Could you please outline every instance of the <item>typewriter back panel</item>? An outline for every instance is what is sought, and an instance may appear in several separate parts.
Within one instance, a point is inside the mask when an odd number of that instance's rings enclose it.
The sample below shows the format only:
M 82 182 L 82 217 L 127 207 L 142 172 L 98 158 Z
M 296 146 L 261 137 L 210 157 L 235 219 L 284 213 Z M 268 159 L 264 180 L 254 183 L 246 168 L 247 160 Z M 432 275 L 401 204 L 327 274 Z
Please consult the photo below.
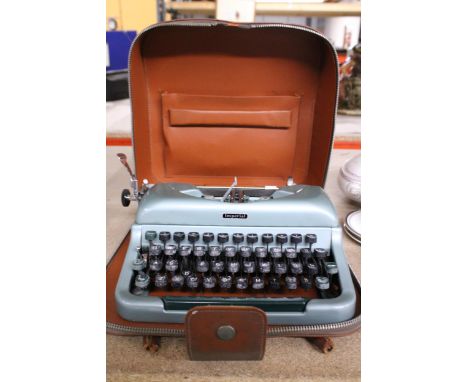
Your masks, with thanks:
M 324 37 L 305 27 L 253 24 L 235 26 L 211 20 L 200 23 L 178 21 L 150 27 L 137 38 L 132 48 L 130 58 L 130 75 L 134 152 L 138 179 L 148 179 L 150 183 L 181 182 L 210 186 L 228 186 L 236 175 L 240 186 L 285 185 L 290 176 L 296 183 L 324 186 L 333 135 L 337 89 L 337 63 L 335 50 Z

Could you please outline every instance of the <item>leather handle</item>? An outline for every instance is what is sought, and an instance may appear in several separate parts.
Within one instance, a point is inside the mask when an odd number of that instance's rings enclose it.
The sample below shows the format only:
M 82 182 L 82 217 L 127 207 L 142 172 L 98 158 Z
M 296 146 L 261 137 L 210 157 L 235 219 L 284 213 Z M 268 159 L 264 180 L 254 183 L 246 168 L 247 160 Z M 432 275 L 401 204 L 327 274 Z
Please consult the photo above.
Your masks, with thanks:
M 265 350 L 267 321 L 265 313 L 258 308 L 245 306 L 201 306 L 190 309 L 186 315 L 185 327 L 188 353 L 191 360 L 262 360 Z

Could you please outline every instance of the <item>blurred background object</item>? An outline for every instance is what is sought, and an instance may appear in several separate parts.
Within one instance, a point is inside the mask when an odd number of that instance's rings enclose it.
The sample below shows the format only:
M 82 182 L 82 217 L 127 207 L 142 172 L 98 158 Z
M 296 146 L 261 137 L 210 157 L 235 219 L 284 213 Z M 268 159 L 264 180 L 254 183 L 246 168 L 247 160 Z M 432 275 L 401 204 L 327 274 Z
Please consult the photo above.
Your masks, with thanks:
M 361 111 L 361 46 L 359 42 L 358 44 L 354 46 L 345 62 L 341 65 L 340 72 L 340 78 L 339 101 L 338 112 L 342 114 L 353 115 L 360 115 Z

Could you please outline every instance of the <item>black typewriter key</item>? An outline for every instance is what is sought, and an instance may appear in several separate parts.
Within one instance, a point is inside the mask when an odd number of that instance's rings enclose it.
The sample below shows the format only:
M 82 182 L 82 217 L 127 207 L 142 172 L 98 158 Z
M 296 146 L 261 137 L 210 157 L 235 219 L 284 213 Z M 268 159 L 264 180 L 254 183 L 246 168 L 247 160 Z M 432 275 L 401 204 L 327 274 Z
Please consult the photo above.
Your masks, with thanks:
M 172 288 L 177 289 L 182 288 L 184 284 L 184 276 L 180 274 L 176 274 L 171 277 L 171 284 Z
M 316 243 L 317 241 L 317 236 L 314 234 L 313 234 L 310 233 L 305 235 L 305 243 L 310 245 L 310 246 Z
M 192 271 L 189 269 L 184 269 L 182 270 L 181 271 L 181 275 L 185 278 L 187 278 L 190 274 L 191 276 Z
M 195 246 L 193 253 L 195 257 L 202 257 L 204 256 L 206 251 L 206 247 L 204 246 Z
M 214 239 L 214 233 L 210 232 L 207 232 L 203 233 L 203 242 L 207 244 L 211 243 Z
M 321 248 L 315 248 L 313 252 L 313 255 L 318 259 L 324 259 L 328 256 L 328 252 L 325 249 Z
M 146 262 L 142 256 L 141 255 L 137 255 L 139 256 L 133 261 L 132 265 L 132 269 L 135 271 L 140 271 L 144 270 L 146 266 Z
M 234 233 L 232 237 L 234 245 L 235 244 L 241 244 L 244 240 L 244 234 L 240 233 Z
M 326 272 L 330 275 L 334 275 L 338 273 L 338 268 L 335 262 L 325 262 L 325 268 Z
M 236 247 L 232 246 L 227 246 L 225 247 L 224 248 L 224 252 L 226 257 L 231 258 L 235 257 L 236 255 Z
M 255 254 L 256 258 L 265 258 L 267 255 L 267 251 L 266 247 L 256 247 L 255 250 Z
M 197 242 L 200 238 L 200 234 L 197 232 L 189 232 L 188 235 L 188 241 L 193 244 Z
M 213 289 L 216 285 L 216 277 L 212 275 L 207 275 L 203 277 L 203 287 L 206 289 Z
M 239 272 L 240 268 L 240 263 L 237 261 L 229 261 L 227 264 L 227 271 L 234 274 L 238 272 Z
M 167 259 L 165 265 L 165 269 L 170 272 L 173 272 L 177 270 L 178 268 L 178 261 L 175 259 L 171 257 Z
M 316 264 L 313 262 L 308 262 L 306 265 L 307 273 L 308 271 L 309 275 L 313 275 L 311 276 L 318 274 L 319 270 L 317 264 Z
M 244 260 L 243 265 L 243 271 L 246 273 L 250 274 L 255 272 L 255 262 L 250 260 Z
M 268 281 L 269 281 L 269 285 L 270 289 L 275 290 L 279 290 L 281 287 L 281 281 L 279 276 L 275 275 L 274 275 L 270 277 Z
M 140 271 L 136 277 L 135 278 L 135 287 L 142 289 L 147 289 L 150 283 L 150 277 L 145 273 L 141 271 Z
M 247 289 L 248 287 L 248 278 L 243 276 L 240 276 L 236 278 L 236 289 L 243 290 Z
M 197 275 L 192 273 L 193 274 L 189 274 L 186 279 L 186 284 L 188 288 L 194 289 L 198 288 L 199 283 L 199 279 Z
M 301 287 L 306 290 L 310 289 L 312 286 L 312 279 L 305 275 L 302 275 L 300 278 Z
M 302 242 L 302 235 L 298 233 L 294 233 L 290 235 L 290 240 L 292 244 L 296 244 L 296 245 Z
M 212 260 L 211 263 L 211 270 L 216 273 L 220 273 L 224 271 L 224 261 L 220 260 Z
M 150 247 L 149 248 L 149 252 L 150 256 L 159 256 L 162 251 L 162 246 L 159 244 L 151 243 Z
M 250 257 L 252 252 L 252 251 L 251 247 L 245 246 L 241 246 L 240 249 L 240 253 L 241 257 L 246 258 Z
M 285 274 L 287 271 L 287 264 L 284 262 L 278 262 L 274 264 L 274 272 L 279 275 Z
M 209 249 L 209 253 L 210 257 L 219 257 L 221 254 L 221 248 L 218 246 L 210 246 Z
M 171 237 L 171 233 L 166 231 L 159 233 L 159 240 L 165 244 L 169 241 Z
M 276 242 L 281 245 L 286 244 L 288 242 L 288 238 L 287 234 L 286 234 L 281 233 L 276 235 Z
M 263 277 L 259 276 L 256 276 L 252 277 L 252 288 L 256 290 L 264 289 L 264 282 Z
M 164 249 L 164 254 L 167 256 L 173 256 L 175 255 L 177 251 L 177 247 L 174 245 L 167 245 Z
M 285 282 L 286 286 L 289 290 L 293 290 L 297 289 L 297 278 L 294 276 L 286 276 L 285 278 Z
M 219 284 L 220 288 L 225 289 L 230 289 L 232 285 L 232 276 L 228 275 L 223 275 L 219 277 Z
M 168 278 L 166 274 L 164 273 L 157 273 L 155 277 L 155 286 L 158 288 L 164 288 L 167 286 L 168 282 Z
M 150 270 L 153 271 L 160 271 L 163 267 L 163 263 L 162 259 L 158 258 L 152 258 L 154 259 L 150 259 L 149 266 Z
M 280 247 L 271 247 L 269 251 L 271 256 L 274 259 L 283 257 L 282 256 L 282 252 Z
M 208 272 L 209 268 L 209 263 L 207 260 L 201 259 L 199 260 L 198 260 L 196 264 L 196 268 L 197 272 L 203 273 Z
M 176 243 L 179 244 L 185 239 L 185 233 L 183 232 L 176 232 L 173 234 L 173 238 Z
M 250 244 L 256 244 L 254 243 L 258 242 L 258 235 L 255 233 L 250 233 L 248 234 L 247 235 L 247 243 Z
M 324 276 L 317 276 L 315 279 L 315 284 L 318 290 L 323 291 L 328 290 L 330 286 L 329 282 L 329 278 Z
M 289 247 L 285 249 L 285 254 L 286 258 L 291 259 L 295 259 L 297 257 L 297 253 L 295 249 L 296 248 Z
M 270 273 L 271 269 L 271 265 L 270 261 L 263 259 L 261 260 L 260 260 L 258 265 L 259 267 L 259 272 L 263 274 Z
M 300 274 L 302 274 L 303 270 L 303 266 L 301 262 L 297 261 L 292 261 L 290 264 L 290 269 L 291 273 L 295 275 Z
M 225 233 L 219 233 L 217 236 L 218 243 L 223 244 L 224 244 L 229 241 L 229 234 Z
M 149 241 L 150 242 L 154 241 L 155 239 L 156 241 L 157 236 L 157 232 L 155 231 L 147 231 L 145 234 L 145 239 Z
M 183 257 L 187 257 L 191 254 L 192 250 L 192 247 L 185 245 L 181 245 L 179 249 L 179 255 Z
M 307 259 L 311 257 L 312 255 L 312 251 L 308 248 L 301 248 L 300 251 L 300 253 L 303 259 Z
M 273 239 L 273 235 L 270 233 L 264 233 L 266 234 L 262 234 L 262 243 L 267 245 L 272 243 L 274 238 Z

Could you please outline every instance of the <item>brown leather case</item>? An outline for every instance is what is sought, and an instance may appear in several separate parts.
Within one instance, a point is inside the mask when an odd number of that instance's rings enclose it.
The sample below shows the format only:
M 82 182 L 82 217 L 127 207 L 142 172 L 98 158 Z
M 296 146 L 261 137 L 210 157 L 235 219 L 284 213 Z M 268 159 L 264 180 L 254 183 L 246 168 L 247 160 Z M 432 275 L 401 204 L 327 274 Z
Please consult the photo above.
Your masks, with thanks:
M 192 308 L 186 315 L 185 330 L 187 334 L 187 348 L 190 359 L 195 360 L 262 360 L 265 349 L 267 320 L 265 313 L 258 308 L 245 306 L 204 306 Z
M 152 26 L 143 31 L 134 42 L 129 59 L 130 89 L 133 124 L 133 144 L 137 177 L 152 184 L 162 182 L 188 182 L 196 185 L 229 186 L 236 175 L 240 186 L 285 185 L 291 176 L 297 184 L 324 186 L 332 144 L 337 97 L 338 69 L 335 50 L 324 37 L 307 27 L 275 24 L 235 24 L 211 19 L 207 20 L 181 20 Z M 127 238 L 109 264 L 107 270 L 107 331 L 116 334 L 145 335 L 145 348 L 158 349 L 159 343 L 150 336 L 187 336 L 189 353 L 193 359 L 260 359 L 263 355 L 266 330 L 273 336 L 279 327 L 266 326 L 264 313 L 255 308 L 213 307 L 196 308 L 188 315 L 186 324 L 163 324 L 126 321 L 117 314 L 114 297 L 114 291 L 128 242 Z M 220 326 L 233 326 L 237 334 L 230 340 L 220 340 L 215 333 Z M 284 332 L 291 336 L 321 336 L 320 331 Z M 335 335 L 347 334 L 349 330 L 343 329 Z

